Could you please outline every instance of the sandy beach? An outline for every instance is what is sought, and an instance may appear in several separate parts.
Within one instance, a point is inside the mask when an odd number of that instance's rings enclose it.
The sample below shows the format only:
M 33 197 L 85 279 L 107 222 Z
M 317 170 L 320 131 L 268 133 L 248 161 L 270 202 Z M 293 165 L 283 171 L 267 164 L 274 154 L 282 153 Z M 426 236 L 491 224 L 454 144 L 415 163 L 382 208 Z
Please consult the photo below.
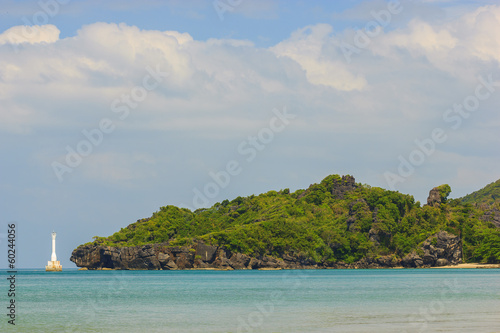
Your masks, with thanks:
M 463 264 L 451 265 L 436 267 L 431 267 L 434 268 L 455 268 L 459 269 L 466 268 L 500 268 L 500 264 L 488 264 L 470 263 L 461 263 Z

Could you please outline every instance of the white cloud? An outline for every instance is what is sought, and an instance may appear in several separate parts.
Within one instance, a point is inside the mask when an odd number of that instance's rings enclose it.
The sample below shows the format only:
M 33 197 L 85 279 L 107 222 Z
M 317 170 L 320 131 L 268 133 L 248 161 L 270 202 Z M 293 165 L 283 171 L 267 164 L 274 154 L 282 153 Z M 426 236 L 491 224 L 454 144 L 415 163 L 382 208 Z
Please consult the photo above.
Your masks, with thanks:
M 169 71 L 178 83 L 188 81 L 193 73 L 188 54 L 183 50 L 183 46 L 191 42 L 192 38 L 189 34 L 169 31 L 145 31 L 133 26 L 122 24 L 95 23 L 84 27 L 80 29 L 76 38 L 67 42 L 74 50 L 78 50 L 89 57 L 106 61 L 109 69 L 114 69 L 125 77 L 130 77 L 134 70 L 138 70 L 142 72 L 147 65 L 156 64 L 162 65 L 164 69 Z
M 460 21 L 453 24 L 458 35 L 464 39 L 462 45 L 469 48 L 471 54 L 485 61 L 492 60 L 500 61 L 500 6 L 485 6 L 479 8 L 473 12 L 464 16 Z
M 307 78 L 312 84 L 329 86 L 342 91 L 361 90 L 366 86 L 366 80 L 360 75 L 355 75 L 349 72 L 343 58 L 332 59 L 323 49 L 327 44 L 332 42 L 331 37 L 332 27 L 327 24 L 319 24 L 301 29 L 293 33 L 291 37 L 275 46 L 271 49 L 279 56 L 285 56 L 297 61 L 306 72 Z
M 449 31 L 443 29 L 439 31 L 435 31 L 431 25 L 425 22 L 415 20 L 409 23 L 410 34 L 402 33 L 394 33 L 392 36 L 392 42 L 394 46 L 411 50 L 416 50 L 422 53 L 443 52 L 448 52 L 457 45 L 457 39 L 452 36 Z
M 112 118 L 118 129 L 106 138 L 103 147 L 96 147 L 94 152 L 82 165 L 81 174 L 88 179 L 104 178 L 117 183 L 162 174 L 156 165 L 136 161 L 132 154 L 127 158 L 117 151 L 130 151 L 121 138 L 133 136 L 135 149 L 156 156 L 151 147 L 152 137 L 168 137 L 168 149 L 191 152 L 204 145 L 195 158 L 214 170 L 220 159 L 226 160 L 240 142 L 267 125 L 274 107 L 285 106 L 298 117 L 276 141 L 276 158 L 299 156 L 311 156 L 324 162 L 325 168 L 346 169 L 352 165 L 363 165 L 367 174 L 380 174 L 396 168 L 398 154 L 407 156 L 414 148 L 414 139 L 426 137 L 435 126 L 443 126 L 442 115 L 447 108 L 474 92 L 478 75 L 486 75 L 499 66 L 499 7 L 491 6 L 476 10 L 444 24 L 415 19 L 405 27 L 382 33 L 348 63 L 339 48 L 341 40 L 350 36 L 353 30 L 335 31 L 329 24 L 319 24 L 298 29 L 286 39 L 270 48 L 260 48 L 250 41 L 233 39 L 194 40 L 187 32 L 144 30 L 123 24 L 96 23 L 81 27 L 76 36 L 60 39 L 57 28 L 41 27 L 54 36 L 39 43 L 27 43 L 15 51 L 10 44 L 0 45 L 0 132 L 28 135 L 38 132 L 53 132 L 51 156 L 64 156 L 66 145 L 73 146 L 82 139 L 81 130 L 95 128 L 102 118 Z M 130 116 L 123 121 L 111 109 L 112 102 L 130 93 L 134 87 L 141 86 L 148 67 L 158 67 L 170 75 L 135 108 L 130 108 Z M 498 98 L 492 95 L 491 99 L 481 103 L 481 113 L 467 120 L 467 137 L 477 141 L 492 136 L 498 126 L 480 126 L 490 120 L 498 122 L 494 106 Z M 451 139 L 440 150 L 459 150 L 462 141 Z M 194 158 L 177 153 L 179 166 Z M 435 171 L 443 164 L 429 164 L 425 167 Z M 292 168 L 306 162 L 292 161 Z M 105 148 L 110 152 L 102 155 Z
M 383 35 L 372 45 L 371 50 L 374 54 L 385 57 L 397 57 L 401 50 L 407 51 L 415 58 L 424 57 L 430 61 L 436 69 L 446 71 L 454 76 L 462 78 L 473 78 L 485 67 L 486 63 L 492 61 L 497 67 L 500 62 L 500 6 L 483 6 L 454 20 L 436 24 L 426 22 L 421 19 L 412 20 L 407 27 L 395 30 Z
M 42 26 L 36 25 L 32 26 L 15 26 L 7 30 L 0 34 L 0 45 L 5 44 L 11 44 L 15 45 L 23 43 L 35 44 L 36 43 L 53 43 L 59 40 L 60 30 L 56 26 L 52 25 L 44 25 Z

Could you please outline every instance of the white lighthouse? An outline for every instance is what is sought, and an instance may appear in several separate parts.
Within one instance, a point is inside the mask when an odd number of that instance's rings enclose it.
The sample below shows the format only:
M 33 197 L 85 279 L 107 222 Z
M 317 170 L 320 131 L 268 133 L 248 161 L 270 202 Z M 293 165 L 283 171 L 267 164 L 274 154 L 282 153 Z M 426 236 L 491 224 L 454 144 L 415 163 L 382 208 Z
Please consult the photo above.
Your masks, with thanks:
M 56 250 L 55 252 L 56 244 L 56 232 L 52 232 L 52 250 L 51 259 L 48 263 L 46 267 L 46 271 L 62 271 L 62 266 L 58 260 L 57 262 Z

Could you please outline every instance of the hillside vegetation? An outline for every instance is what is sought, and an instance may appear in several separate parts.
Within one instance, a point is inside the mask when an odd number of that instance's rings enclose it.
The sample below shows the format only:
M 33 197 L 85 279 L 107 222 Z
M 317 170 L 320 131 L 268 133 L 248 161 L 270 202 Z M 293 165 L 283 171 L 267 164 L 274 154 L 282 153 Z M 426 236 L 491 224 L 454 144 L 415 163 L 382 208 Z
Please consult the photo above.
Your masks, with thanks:
M 463 244 L 463 260 L 467 262 L 500 263 L 500 230 L 492 221 L 498 208 L 500 181 L 489 185 L 483 189 L 461 199 L 447 199 L 451 190 L 447 184 L 436 188 L 441 199 L 423 207 L 413 196 L 355 183 L 354 178 L 350 176 L 331 175 L 306 190 L 298 190 L 293 193 L 286 189 L 222 201 L 207 209 L 190 210 L 173 206 L 162 207 L 150 217 L 136 222 L 108 237 L 94 237 L 94 245 L 125 247 L 166 242 L 170 245 L 189 245 L 200 241 L 252 256 L 268 255 L 278 257 L 286 255 L 298 255 L 318 261 L 351 263 L 368 256 L 373 257 L 387 255 L 401 258 L 419 247 L 426 238 L 440 231 L 445 231 L 461 237 Z M 476 204 L 488 202 L 487 207 Z
M 492 183 L 477 191 L 463 197 L 461 200 L 463 203 L 480 204 L 489 204 L 491 205 L 500 202 L 500 179 Z

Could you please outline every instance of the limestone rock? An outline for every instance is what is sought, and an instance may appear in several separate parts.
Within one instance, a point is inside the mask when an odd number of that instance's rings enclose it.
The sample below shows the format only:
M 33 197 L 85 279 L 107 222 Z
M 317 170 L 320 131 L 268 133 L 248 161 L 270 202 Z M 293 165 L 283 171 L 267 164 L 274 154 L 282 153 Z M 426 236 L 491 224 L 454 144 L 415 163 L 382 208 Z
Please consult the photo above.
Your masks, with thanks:
M 500 228 L 500 210 L 496 209 L 498 208 L 494 208 L 492 209 L 487 211 L 481 218 L 483 221 L 487 221 L 491 222 L 498 228 Z
M 408 254 L 402 259 L 402 263 L 404 267 L 420 267 L 423 265 L 423 261 L 421 257 L 414 251 L 412 251 L 412 252 Z
M 436 266 L 444 266 L 449 265 L 449 263 L 447 259 L 441 258 L 439 259 L 437 259 L 436 264 Z
M 198 243 L 196 247 L 196 253 L 195 251 L 196 256 L 200 256 L 200 259 L 205 262 L 211 263 L 215 258 L 216 250 L 217 252 L 218 247 L 214 246 L 206 245 L 202 243 Z
M 357 186 L 355 182 L 355 178 L 353 176 L 347 175 L 346 176 L 342 176 L 341 180 L 337 182 L 334 184 L 332 189 L 331 190 L 332 196 L 337 199 L 342 199 L 344 198 L 344 194 L 355 189 L 356 189 Z
M 170 260 L 165 264 L 164 269 L 169 270 L 177 270 L 178 268 L 178 267 L 174 261 L 172 260 Z
M 375 245 L 379 245 L 380 239 L 378 235 L 378 231 L 373 228 L 372 227 L 369 231 L 369 240 L 375 244 Z
M 331 192 L 333 198 L 338 199 L 344 199 L 344 194 L 357 188 L 358 187 L 355 182 L 355 178 L 351 176 L 347 175 L 340 179 L 336 179 L 329 189 L 327 190 Z M 311 184 L 307 190 L 301 193 L 297 198 L 300 199 L 307 195 L 310 191 L 314 188 L 315 184 Z
M 168 254 L 161 252 L 159 253 L 158 254 L 158 262 L 159 260 L 160 264 L 165 263 L 168 261 L 169 261 L 170 257 Z
M 420 249 L 407 255 L 402 259 L 397 259 L 393 254 L 374 258 L 366 257 L 356 262 L 348 264 L 340 261 L 316 261 L 302 253 L 284 253 L 281 258 L 268 255 L 252 257 L 242 253 L 232 252 L 225 248 L 199 243 L 189 246 L 178 247 L 170 246 L 165 243 L 121 248 L 89 244 L 81 246 L 74 250 L 70 259 L 79 267 L 90 269 L 163 270 L 190 269 L 194 268 L 231 270 L 236 269 L 302 269 L 325 268 L 375 268 L 403 266 L 408 267 L 425 267 L 447 265 L 453 265 L 461 262 L 462 251 L 460 237 L 441 231 L 425 240 Z M 369 233 L 370 240 L 375 242 L 387 236 L 379 230 L 372 229 Z M 332 249 L 336 244 L 332 244 Z
M 462 262 L 462 254 L 461 241 L 459 237 L 448 233 L 446 231 L 442 231 L 427 238 L 422 244 L 420 251 L 422 251 L 423 255 L 419 255 L 414 251 L 407 255 L 402 260 L 403 267 L 419 267 L 424 266 L 428 267 L 448 265 L 454 265 Z
M 441 202 L 441 195 L 438 188 L 436 187 L 434 187 L 431 191 L 430 189 L 429 195 L 427 199 L 427 204 L 430 206 L 439 205 Z
M 230 258 L 229 260 L 229 264 L 235 269 L 247 269 L 248 266 L 250 262 L 251 258 L 247 255 L 239 253 L 233 253 Z
M 377 259 L 377 263 L 379 266 L 386 267 L 395 267 L 400 265 L 400 262 L 393 257 L 395 256 L 388 255 L 386 256 L 382 256 L 378 258 Z

